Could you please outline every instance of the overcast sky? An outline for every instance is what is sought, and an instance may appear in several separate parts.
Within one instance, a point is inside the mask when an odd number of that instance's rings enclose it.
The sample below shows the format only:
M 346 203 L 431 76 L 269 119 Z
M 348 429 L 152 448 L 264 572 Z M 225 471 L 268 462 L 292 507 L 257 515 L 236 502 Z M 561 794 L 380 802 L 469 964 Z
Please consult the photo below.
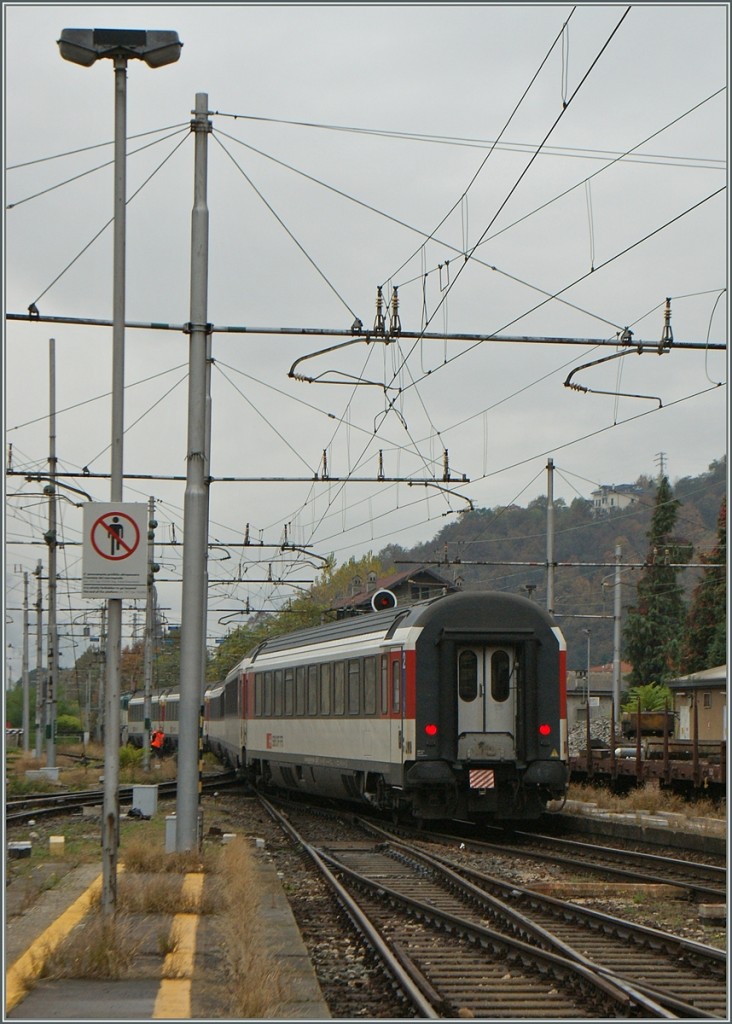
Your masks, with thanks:
M 664 331 L 664 301 L 670 297 L 675 342 L 727 342 L 727 4 L 664 5 L 334 4 L 45 5 L 5 3 L 5 312 L 24 314 L 34 302 L 42 315 L 107 320 L 112 318 L 112 229 L 114 101 L 112 61 L 85 68 L 61 60 L 56 42 L 64 27 L 175 29 L 184 45 L 179 63 L 155 70 L 131 60 L 127 88 L 127 321 L 181 325 L 190 320 L 190 238 L 194 153 L 189 126 L 196 93 L 207 93 L 213 131 L 207 144 L 210 241 L 208 320 L 215 326 L 211 474 L 215 477 L 284 478 L 281 482 L 214 482 L 211 491 L 211 581 L 251 580 L 210 586 L 209 643 L 243 620 L 227 610 L 279 608 L 297 590 L 266 578 L 307 585 L 320 563 L 277 550 L 283 539 L 343 562 L 396 541 L 406 547 L 429 540 L 466 508 L 526 504 L 547 491 L 546 459 L 556 464 L 555 496 L 569 502 L 603 484 L 629 483 L 664 466 L 671 480 L 701 473 L 727 450 L 726 352 L 681 350 L 606 359 L 622 349 L 596 347 L 629 327 L 636 342 L 658 343 Z M 65 482 L 103 503 L 109 499 L 109 474 L 111 331 L 106 327 L 5 322 L 5 435 L 14 470 L 46 472 L 49 447 L 49 337 L 56 343 L 56 451 Z M 127 329 L 124 470 L 131 475 L 185 476 L 188 343 L 179 331 Z M 39 486 L 6 477 L 6 665 L 19 674 L 22 576 L 46 558 L 47 507 Z M 124 501 L 156 500 L 160 603 L 172 624 L 181 622 L 179 582 L 182 560 L 184 482 L 135 479 L 125 482 Z M 402 332 L 587 340 L 583 345 L 401 338 L 319 352 L 349 339 L 316 334 L 375 324 L 377 285 L 388 302 L 397 287 Z M 82 513 L 75 503 L 60 501 L 59 616 L 78 632 L 99 606 L 80 599 Z M 328 473 L 351 483 L 317 482 L 326 452 Z M 467 483 L 442 484 L 444 450 L 453 476 Z M 248 523 L 251 539 L 272 547 L 241 548 Z M 385 474 L 419 485 L 369 482 Z M 305 328 L 308 335 L 277 334 L 279 328 Z M 295 361 L 306 382 L 287 376 Z

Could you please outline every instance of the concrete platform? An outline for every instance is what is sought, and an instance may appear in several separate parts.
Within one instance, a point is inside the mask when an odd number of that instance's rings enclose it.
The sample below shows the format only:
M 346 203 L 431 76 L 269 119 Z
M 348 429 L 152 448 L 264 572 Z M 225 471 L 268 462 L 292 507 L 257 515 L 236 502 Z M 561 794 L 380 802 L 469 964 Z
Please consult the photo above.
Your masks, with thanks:
M 704 818 L 692 818 L 676 814 L 635 811 L 628 813 L 617 813 L 600 809 L 594 804 L 568 800 L 559 817 L 573 830 L 595 835 L 610 834 L 621 838 L 639 841 L 668 848 L 672 847 L 725 857 L 727 850 L 727 823 L 724 819 Z M 551 816 L 547 815 L 544 820 L 550 820 Z
M 138 931 L 145 940 L 139 975 L 120 981 L 89 979 L 39 979 L 44 960 L 84 916 L 95 888 L 100 885 L 99 868 L 89 866 L 73 869 L 59 862 L 53 865 L 61 880 L 25 912 L 8 916 L 20 907 L 6 904 L 5 985 L 5 1020 L 71 1020 L 232 1019 L 222 998 L 223 980 L 228 975 L 216 915 L 177 915 L 184 918 L 197 917 L 192 928 L 191 970 L 189 978 L 162 978 L 165 955 L 160 950 L 160 932 L 170 924 L 157 916 L 136 922 Z M 331 1018 L 304 943 L 273 865 L 262 860 L 256 865 L 261 889 L 259 924 L 264 936 L 264 945 L 279 969 L 280 1001 L 272 1008 L 271 1019 L 299 1020 L 321 1020 Z M 16 893 L 11 899 L 24 899 Z

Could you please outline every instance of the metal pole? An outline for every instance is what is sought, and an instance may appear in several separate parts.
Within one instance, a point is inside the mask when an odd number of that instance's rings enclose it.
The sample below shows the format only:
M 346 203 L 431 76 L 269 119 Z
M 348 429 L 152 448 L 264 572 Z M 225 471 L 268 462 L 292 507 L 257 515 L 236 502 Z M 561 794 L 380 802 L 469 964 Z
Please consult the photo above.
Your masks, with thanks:
M 35 712 L 35 757 L 40 759 L 42 752 L 42 743 L 44 730 L 45 712 L 45 695 L 43 659 L 42 654 L 43 643 L 42 620 L 43 616 L 42 589 L 42 563 L 39 559 L 34 574 L 37 578 L 36 619 L 36 689 Z
M 147 594 L 144 645 L 144 713 L 143 768 L 146 773 L 150 771 L 150 742 L 152 707 L 153 641 L 155 621 L 154 555 L 154 531 L 157 524 L 154 519 L 155 499 L 151 495 L 148 505 L 148 553 Z
M 554 615 L 554 571 L 555 565 L 554 542 L 554 512 L 553 479 L 554 464 L 553 459 L 549 458 L 547 464 L 548 483 L 547 510 L 547 610 L 550 615 Z
M 585 630 L 587 636 L 587 697 L 588 716 L 589 718 L 590 695 L 591 685 L 590 687 L 591 669 L 591 630 Z
M 613 658 L 613 716 L 616 721 L 620 720 L 621 670 L 621 574 L 620 570 L 621 548 L 618 544 L 615 549 L 616 566 L 615 571 L 614 604 Z
M 49 484 L 44 488 L 49 500 L 48 518 L 49 524 L 45 539 L 48 546 L 48 644 L 47 648 L 48 668 L 46 691 L 46 767 L 56 767 L 55 731 L 56 717 L 56 691 L 58 672 L 58 637 L 56 607 L 57 576 L 56 565 L 57 538 L 56 505 L 56 414 L 55 391 L 55 339 L 49 339 L 49 404 L 50 408 L 49 423 Z
M 99 653 L 100 658 L 99 662 L 97 704 L 96 738 L 98 742 L 104 742 L 105 730 L 106 671 L 107 619 L 107 604 L 101 604 L 101 623 Z
M 197 93 L 192 128 L 195 134 L 194 200 L 191 225 L 191 270 L 187 479 L 184 502 L 184 539 L 181 629 L 181 653 L 176 850 L 182 852 L 199 848 L 198 815 L 199 792 L 198 751 L 199 713 L 203 690 L 202 667 L 202 650 L 205 646 L 205 583 L 208 525 L 208 481 L 206 477 L 206 425 L 207 339 L 212 327 L 207 321 L 208 248 L 207 165 L 207 137 L 212 127 L 208 118 L 208 94 Z
M 114 59 L 115 83 L 113 290 L 111 487 L 110 496 L 112 502 L 122 502 L 123 493 L 124 373 L 125 316 L 126 158 L 126 95 L 127 57 L 117 55 Z M 105 747 L 104 798 L 102 830 L 103 861 L 101 909 L 108 917 L 116 909 L 119 818 L 120 677 L 122 619 L 122 599 L 109 599 L 104 732 Z
M 29 646 L 28 591 L 29 580 L 28 573 L 24 571 L 23 629 L 22 668 L 22 715 L 23 747 L 24 753 L 29 753 L 30 747 L 30 692 L 29 669 Z

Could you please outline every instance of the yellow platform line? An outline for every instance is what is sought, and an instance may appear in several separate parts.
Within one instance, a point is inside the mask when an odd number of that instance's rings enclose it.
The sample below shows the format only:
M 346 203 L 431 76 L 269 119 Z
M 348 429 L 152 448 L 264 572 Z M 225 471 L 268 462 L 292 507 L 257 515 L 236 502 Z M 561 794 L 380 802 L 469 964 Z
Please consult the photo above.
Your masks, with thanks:
M 180 913 L 175 916 L 171 925 L 170 942 L 174 949 L 166 956 L 163 966 L 163 976 L 158 991 L 151 1019 L 189 1019 L 191 1015 L 190 996 L 196 949 L 196 937 L 199 920 L 199 913 Z M 200 908 L 200 900 L 205 876 L 201 873 L 190 873 L 185 876 L 182 889 L 182 897 Z
M 33 946 L 18 958 L 6 973 L 6 1013 L 10 1012 L 29 992 L 29 983 L 40 974 L 46 958 L 54 951 L 89 910 L 96 896 L 101 889 L 102 879 L 101 874 L 84 893 L 58 918 L 43 932 Z

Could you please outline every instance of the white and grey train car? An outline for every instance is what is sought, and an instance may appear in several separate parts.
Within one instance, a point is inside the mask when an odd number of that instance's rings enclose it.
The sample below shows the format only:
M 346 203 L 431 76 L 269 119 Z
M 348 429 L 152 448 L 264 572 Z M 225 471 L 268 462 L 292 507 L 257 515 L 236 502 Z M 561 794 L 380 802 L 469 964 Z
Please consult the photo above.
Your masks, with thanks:
M 245 769 L 255 785 L 368 802 L 385 810 L 408 812 L 417 818 L 524 819 L 539 816 L 549 800 L 562 798 L 567 788 L 566 647 L 562 634 L 546 612 L 527 598 L 496 592 L 460 592 L 403 608 L 393 608 L 270 639 L 259 645 L 231 671 L 222 685 L 209 689 L 206 696 L 204 730 L 207 745 L 230 763 Z
M 151 696 L 151 714 L 149 726 L 151 731 L 159 730 L 163 732 L 164 738 L 163 751 L 168 752 L 177 749 L 179 721 L 179 694 L 174 691 L 164 691 Z M 143 746 L 145 730 L 145 697 L 138 693 L 129 698 L 126 711 L 126 742 L 138 747 Z

